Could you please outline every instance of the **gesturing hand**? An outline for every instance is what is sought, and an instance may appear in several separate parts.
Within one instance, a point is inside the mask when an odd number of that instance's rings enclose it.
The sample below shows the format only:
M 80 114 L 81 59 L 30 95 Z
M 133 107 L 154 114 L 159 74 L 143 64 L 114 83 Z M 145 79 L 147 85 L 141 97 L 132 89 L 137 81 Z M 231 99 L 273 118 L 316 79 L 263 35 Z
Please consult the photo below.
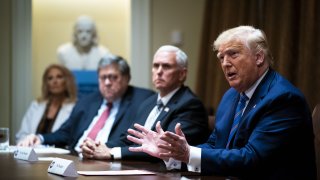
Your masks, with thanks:
M 133 152 L 143 152 L 155 157 L 160 158 L 160 153 L 166 153 L 168 152 L 163 149 L 159 148 L 159 143 L 164 145 L 167 144 L 160 139 L 161 136 L 164 132 L 162 128 L 161 127 L 160 122 L 157 122 L 156 126 L 156 130 L 157 132 L 147 129 L 144 127 L 138 124 L 134 124 L 135 128 L 141 131 L 141 132 L 132 129 L 128 129 L 128 133 L 132 134 L 127 136 L 127 139 L 137 144 L 142 145 L 139 147 L 130 147 L 129 150 Z M 163 159 L 167 160 L 167 157 Z
M 186 139 L 184 134 L 181 129 L 181 125 L 179 122 L 175 127 L 175 132 L 176 134 L 173 133 L 168 131 L 164 132 L 160 138 L 162 140 L 166 143 L 162 144 L 158 144 L 160 145 L 158 147 L 163 149 L 167 151 L 167 152 L 160 153 L 160 158 L 164 159 L 167 158 L 171 158 L 187 163 L 189 162 L 190 151 L 190 147 Z

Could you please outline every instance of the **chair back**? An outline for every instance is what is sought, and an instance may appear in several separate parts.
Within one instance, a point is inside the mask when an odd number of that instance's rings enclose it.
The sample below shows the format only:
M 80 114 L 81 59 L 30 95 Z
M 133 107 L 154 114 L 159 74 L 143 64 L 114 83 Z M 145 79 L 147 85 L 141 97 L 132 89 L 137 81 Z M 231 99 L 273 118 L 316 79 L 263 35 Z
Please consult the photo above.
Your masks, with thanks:
M 320 102 L 314 109 L 312 114 L 313 124 L 314 133 L 315 137 L 314 141 L 315 147 L 316 156 L 317 174 L 317 179 L 320 180 Z
M 214 131 L 213 130 L 215 127 L 215 116 L 211 115 L 209 115 L 208 118 L 208 126 L 210 131 Z

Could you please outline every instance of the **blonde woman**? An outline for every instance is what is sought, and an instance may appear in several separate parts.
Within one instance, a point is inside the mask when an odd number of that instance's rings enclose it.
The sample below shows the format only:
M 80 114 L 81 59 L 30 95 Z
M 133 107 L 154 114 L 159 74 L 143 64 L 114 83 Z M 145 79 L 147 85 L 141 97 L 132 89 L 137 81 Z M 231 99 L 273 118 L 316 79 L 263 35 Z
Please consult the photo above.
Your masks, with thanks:
M 52 64 L 46 68 L 42 77 L 42 91 L 41 96 L 32 102 L 25 114 L 22 120 L 20 129 L 16 135 L 16 139 L 18 143 L 28 135 L 31 134 L 46 133 L 53 132 L 59 128 L 69 116 L 75 104 L 77 95 L 75 82 L 74 78 L 72 74 L 66 67 L 56 64 Z

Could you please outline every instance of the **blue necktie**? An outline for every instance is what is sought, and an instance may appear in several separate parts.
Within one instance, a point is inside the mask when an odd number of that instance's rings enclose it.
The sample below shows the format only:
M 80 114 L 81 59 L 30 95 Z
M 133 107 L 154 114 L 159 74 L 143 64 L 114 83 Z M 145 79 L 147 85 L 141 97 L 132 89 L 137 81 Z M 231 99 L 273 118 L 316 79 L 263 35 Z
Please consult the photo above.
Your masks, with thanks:
M 227 148 L 228 149 L 231 142 L 236 131 L 237 131 L 238 127 L 239 124 L 243 113 L 244 107 L 245 109 L 246 101 L 249 99 L 245 94 L 241 94 L 240 97 L 240 99 L 236 108 L 235 115 L 231 130 L 230 131 L 230 132 L 227 144 L 226 146 Z
M 164 105 L 162 101 L 160 100 L 162 99 L 159 99 L 156 104 L 157 106 L 158 111 L 162 110 L 161 109 Z

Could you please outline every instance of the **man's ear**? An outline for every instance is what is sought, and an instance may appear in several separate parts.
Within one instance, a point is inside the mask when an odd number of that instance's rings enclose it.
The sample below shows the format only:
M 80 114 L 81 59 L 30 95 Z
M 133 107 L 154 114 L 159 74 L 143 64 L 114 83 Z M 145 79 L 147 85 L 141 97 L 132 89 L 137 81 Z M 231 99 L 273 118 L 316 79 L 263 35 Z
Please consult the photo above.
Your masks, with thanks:
M 186 79 L 187 74 L 187 70 L 188 69 L 184 68 L 180 71 L 180 76 L 179 80 L 182 82 L 184 82 Z
M 260 67 L 264 64 L 265 60 L 265 56 L 263 52 L 261 51 L 260 51 L 256 53 L 255 56 L 256 60 L 255 58 L 257 66 Z

